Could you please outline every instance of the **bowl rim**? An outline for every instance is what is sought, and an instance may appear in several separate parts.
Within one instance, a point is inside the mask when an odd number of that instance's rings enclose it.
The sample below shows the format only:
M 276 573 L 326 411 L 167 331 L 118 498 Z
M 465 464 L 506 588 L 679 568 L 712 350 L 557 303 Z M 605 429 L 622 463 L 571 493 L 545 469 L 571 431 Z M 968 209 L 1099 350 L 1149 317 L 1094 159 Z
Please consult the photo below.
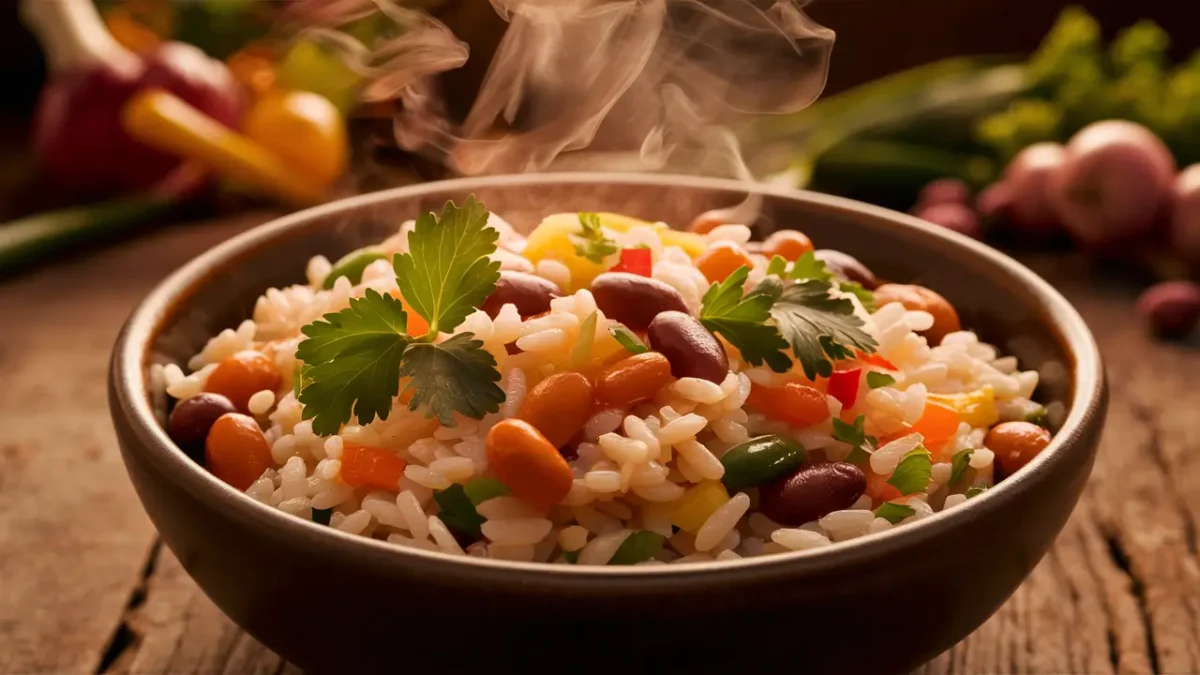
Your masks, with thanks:
M 779 575 L 798 576 L 866 562 L 920 544 L 1011 503 L 1036 488 L 1053 465 L 1066 461 L 1075 441 L 1101 419 L 1105 382 L 1099 348 L 1081 316 L 1055 288 L 1023 265 L 989 246 L 905 214 L 839 197 L 767 184 L 748 184 L 737 180 L 663 174 L 649 175 L 582 172 L 460 178 L 401 187 L 346 198 L 283 216 L 243 232 L 197 256 L 158 284 L 133 311 L 115 343 L 110 374 L 110 406 L 115 424 L 127 423 L 127 451 L 148 461 L 178 488 L 232 518 L 244 520 L 262 535 L 318 547 L 335 556 L 355 556 L 362 563 L 409 567 L 414 572 L 472 580 L 509 581 L 578 587 L 580 581 L 605 579 L 598 587 L 610 592 L 706 582 L 719 575 L 721 584 Z M 255 500 L 223 482 L 187 457 L 171 440 L 152 412 L 146 375 L 152 346 L 163 326 L 217 270 L 313 220 L 351 209 L 442 192 L 468 192 L 474 189 L 555 184 L 595 184 L 599 183 L 711 190 L 809 202 L 830 210 L 884 221 L 956 247 L 1023 285 L 1042 303 L 1042 317 L 1066 347 L 1073 377 L 1066 416 L 1050 445 L 1024 469 L 967 502 L 905 526 L 811 550 L 692 564 L 655 566 L 581 566 L 486 559 L 398 546 L 296 518 Z

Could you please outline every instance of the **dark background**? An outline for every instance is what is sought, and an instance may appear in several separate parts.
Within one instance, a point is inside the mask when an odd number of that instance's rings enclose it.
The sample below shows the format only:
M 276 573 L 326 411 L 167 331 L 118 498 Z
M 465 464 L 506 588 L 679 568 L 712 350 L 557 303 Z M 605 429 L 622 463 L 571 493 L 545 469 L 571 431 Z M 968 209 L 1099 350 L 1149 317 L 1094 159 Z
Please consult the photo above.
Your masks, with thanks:
M 1156 20 L 1172 34 L 1176 53 L 1182 56 L 1200 46 L 1200 31 L 1180 28 L 1193 25 L 1197 3 L 1193 0 L 1091 0 L 1079 4 L 1052 0 L 815 0 L 806 8 L 813 18 L 838 32 L 828 91 L 832 92 L 910 66 L 950 55 L 988 53 L 1028 53 L 1036 46 L 1063 6 L 1081 4 L 1101 20 L 1108 35 L 1142 17 Z M 28 111 L 44 76 L 39 49 L 17 20 L 16 0 L 0 0 L 0 107 L 9 119 Z M 458 0 L 462 2 L 487 2 L 483 0 Z

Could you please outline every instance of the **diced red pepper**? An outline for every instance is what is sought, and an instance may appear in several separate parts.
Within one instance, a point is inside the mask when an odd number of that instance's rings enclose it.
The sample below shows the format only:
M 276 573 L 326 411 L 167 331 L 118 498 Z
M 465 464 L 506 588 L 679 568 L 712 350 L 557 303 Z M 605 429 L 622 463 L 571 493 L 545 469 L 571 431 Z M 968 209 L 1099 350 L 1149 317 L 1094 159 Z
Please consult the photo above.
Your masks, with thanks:
M 620 261 L 609 271 L 620 272 L 626 272 L 646 277 L 652 277 L 652 251 L 648 248 L 627 248 L 621 250 Z
M 892 371 L 898 371 L 899 369 L 889 361 L 876 353 L 866 353 L 858 350 L 858 358 L 865 363 Z
M 341 461 L 341 477 L 343 482 L 353 487 L 369 486 L 385 490 L 395 491 L 399 490 L 399 481 L 407 464 L 395 454 L 385 449 L 360 445 L 344 445 Z
M 861 367 L 849 370 L 834 371 L 829 378 L 828 389 L 828 394 L 841 402 L 844 410 L 853 407 L 857 399 L 860 387 L 862 371 Z

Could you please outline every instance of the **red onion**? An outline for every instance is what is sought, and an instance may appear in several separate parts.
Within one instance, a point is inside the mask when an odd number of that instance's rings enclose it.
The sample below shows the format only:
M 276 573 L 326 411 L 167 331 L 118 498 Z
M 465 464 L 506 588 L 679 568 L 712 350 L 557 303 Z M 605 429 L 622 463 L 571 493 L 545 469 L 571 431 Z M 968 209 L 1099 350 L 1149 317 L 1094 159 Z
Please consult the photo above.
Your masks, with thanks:
M 1173 197 L 1174 203 L 1170 226 L 1170 240 L 1173 250 L 1181 257 L 1190 262 L 1200 262 L 1200 164 L 1194 164 L 1180 172 L 1173 185 Z
M 42 171 L 68 190 L 91 194 L 126 193 L 154 185 L 180 166 L 182 160 L 135 142 L 121 127 L 120 118 L 123 105 L 139 88 L 156 87 L 173 92 L 228 126 L 236 124 L 240 103 L 235 81 L 223 64 L 212 60 L 188 45 L 164 44 L 146 62 L 116 42 L 107 31 L 91 0 L 23 0 L 22 17 L 41 42 L 48 60 L 49 80 L 41 95 L 34 119 L 34 146 Z
M 1028 235 L 1043 236 L 1055 233 L 1060 227 L 1054 206 L 1050 186 L 1065 163 L 1067 155 L 1065 148 L 1061 144 L 1046 142 L 1028 146 L 1016 155 L 1005 171 L 1004 184 L 1008 187 L 1006 216 L 1009 223 L 1018 231 Z

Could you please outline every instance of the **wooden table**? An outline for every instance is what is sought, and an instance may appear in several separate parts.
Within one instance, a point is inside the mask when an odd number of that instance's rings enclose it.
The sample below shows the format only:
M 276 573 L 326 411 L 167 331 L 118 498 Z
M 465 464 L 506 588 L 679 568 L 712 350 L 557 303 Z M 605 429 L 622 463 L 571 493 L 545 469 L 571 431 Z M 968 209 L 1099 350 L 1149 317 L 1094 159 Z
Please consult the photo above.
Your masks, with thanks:
M 0 283 L 0 673 L 276 673 L 297 670 L 236 628 L 197 588 L 157 537 L 126 477 L 109 422 L 104 381 L 110 348 L 122 321 L 153 284 L 195 254 L 268 216 L 260 214 L 160 230 L 139 240 L 53 265 Z M 1113 386 L 1108 426 L 1089 489 L 1051 551 L 1007 604 L 977 632 L 923 669 L 920 673 L 1200 673 L 1200 569 L 1197 565 L 1196 526 L 1200 514 L 1200 350 L 1148 342 L 1133 317 L 1133 286 L 1102 283 L 1079 263 L 1065 265 L 1036 257 L 1028 262 L 1051 279 L 1077 304 L 1100 340 Z

